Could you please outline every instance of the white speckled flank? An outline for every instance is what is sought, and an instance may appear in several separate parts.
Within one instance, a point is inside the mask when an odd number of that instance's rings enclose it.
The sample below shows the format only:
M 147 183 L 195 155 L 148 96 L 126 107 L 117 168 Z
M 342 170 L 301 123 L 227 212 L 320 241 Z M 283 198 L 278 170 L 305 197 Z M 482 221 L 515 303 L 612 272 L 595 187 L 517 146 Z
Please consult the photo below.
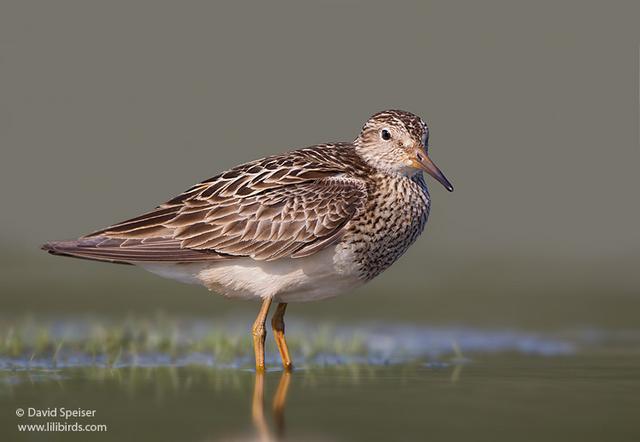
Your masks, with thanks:
M 278 301 L 286 302 L 310 301 L 331 297 L 352 289 L 364 283 L 353 270 L 342 268 L 333 259 L 340 260 L 340 252 L 336 253 L 336 247 L 331 247 L 313 256 L 297 259 L 288 258 L 276 261 L 256 261 L 249 258 L 243 258 L 207 264 L 200 263 L 180 264 L 140 264 L 146 269 L 161 276 L 188 282 L 201 284 L 215 292 L 234 299 L 258 299 L 271 298 Z

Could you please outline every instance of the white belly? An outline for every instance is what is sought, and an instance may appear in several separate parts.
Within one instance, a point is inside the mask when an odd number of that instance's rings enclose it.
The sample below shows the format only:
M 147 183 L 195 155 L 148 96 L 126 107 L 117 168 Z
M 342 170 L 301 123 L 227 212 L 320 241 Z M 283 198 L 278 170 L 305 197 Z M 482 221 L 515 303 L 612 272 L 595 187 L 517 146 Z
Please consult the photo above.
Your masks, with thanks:
M 208 264 L 177 264 L 139 263 L 142 267 L 156 274 L 183 282 L 200 284 L 229 298 L 246 299 L 271 298 L 279 302 L 297 302 L 317 300 L 336 296 L 354 289 L 364 282 L 358 276 L 347 251 L 339 247 L 330 247 L 314 255 L 303 258 L 286 258 L 274 261 L 258 261 L 248 258 L 238 258 L 218 261 Z

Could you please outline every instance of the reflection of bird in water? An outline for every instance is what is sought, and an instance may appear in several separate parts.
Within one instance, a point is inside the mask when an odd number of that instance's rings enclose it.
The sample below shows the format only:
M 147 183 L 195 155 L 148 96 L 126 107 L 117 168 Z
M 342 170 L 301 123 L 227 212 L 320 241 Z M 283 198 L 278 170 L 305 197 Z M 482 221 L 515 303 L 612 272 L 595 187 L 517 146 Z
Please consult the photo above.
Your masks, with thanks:
M 404 111 L 390 110 L 377 113 L 368 120 L 354 141 L 317 145 L 243 164 L 194 186 L 148 213 L 103 229 L 73 241 L 49 242 L 42 247 L 50 253 L 116 263 L 134 264 L 165 277 L 200 284 L 231 298 L 257 299 L 263 302 L 252 330 L 257 371 L 264 370 L 265 322 L 272 301 L 279 302 L 271 323 L 285 369 L 291 369 L 292 363 L 284 336 L 284 315 L 288 302 L 311 301 L 339 295 L 371 280 L 396 261 L 420 235 L 426 224 L 430 206 L 430 197 L 422 172 L 426 171 L 452 192 L 453 187 L 428 156 L 429 129 L 418 116 Z
M 255 428 L 261 441 L 270 441 L 274 440 L 273 436 L 269 430 L 264 411 L 264 371 L 256 372 L 252 404 L 252 417 Z M 275 440 L 284 438 L 285 424 L 285 417 L 284 415 L 289 386 L 291 378 L 291 373 L 286 369 L 282 374 L 272 404 L 273 413 L 276 426 Z

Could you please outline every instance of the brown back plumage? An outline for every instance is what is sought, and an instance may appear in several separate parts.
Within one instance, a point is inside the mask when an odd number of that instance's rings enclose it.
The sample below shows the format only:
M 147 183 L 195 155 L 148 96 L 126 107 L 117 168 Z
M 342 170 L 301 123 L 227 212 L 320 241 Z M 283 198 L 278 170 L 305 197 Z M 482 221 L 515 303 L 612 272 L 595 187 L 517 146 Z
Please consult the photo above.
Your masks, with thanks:
M 367 197 L 366 175 L 369 168 L 355 152 L 352 144 L 338 143 L 314 146 L 240 165 L 193 187 L 150 212 L 87 235 L 79 240 L 47 243 L 42 247 L 51 253 L 103 261 L 126 263 L 141 262 L 195 262 L 244 256 L 259 260 L 272 260 L 288 257 L 296 258 L 311 255 L 340 239 L 350 221 L 363 210 Z

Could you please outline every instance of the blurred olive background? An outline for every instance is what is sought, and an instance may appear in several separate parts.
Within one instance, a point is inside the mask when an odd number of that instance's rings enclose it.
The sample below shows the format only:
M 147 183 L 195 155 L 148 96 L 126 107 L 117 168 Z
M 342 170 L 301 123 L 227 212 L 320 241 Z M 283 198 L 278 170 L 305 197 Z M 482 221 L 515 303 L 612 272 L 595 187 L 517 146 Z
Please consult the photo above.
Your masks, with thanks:
M 72 238 L 145 211 L 218 172 L 251 159 L 320 142 L 353 139 L 370 114 L 386 108 L 402 108 L 421 115 L 431 125 L 431 155 L 457 188 L 451 195 L 431 180 L 433 208 L 426 234 L 395 267 L 351 296 L 291 308 L 290 315 L 328 320 L 389 318 L 420 322 L 529 327 L 603 326 L 621 328 L 636 327 L 640 302 L 640 231 L 638 126 L 640 7 L 637 2 L 355 2 L 276 3 L 21 1 L 3 0 L 0 5 L 0 191 L 2 211 L 0 283 L 4 316 L 29 313 L 110 314 L 167 312 L 201 316 L 254 315 L 255 304 L 228 301 L 199 288 L 162 280 L 139 269 L 52 257 L 37 249 L 46 240 Z

